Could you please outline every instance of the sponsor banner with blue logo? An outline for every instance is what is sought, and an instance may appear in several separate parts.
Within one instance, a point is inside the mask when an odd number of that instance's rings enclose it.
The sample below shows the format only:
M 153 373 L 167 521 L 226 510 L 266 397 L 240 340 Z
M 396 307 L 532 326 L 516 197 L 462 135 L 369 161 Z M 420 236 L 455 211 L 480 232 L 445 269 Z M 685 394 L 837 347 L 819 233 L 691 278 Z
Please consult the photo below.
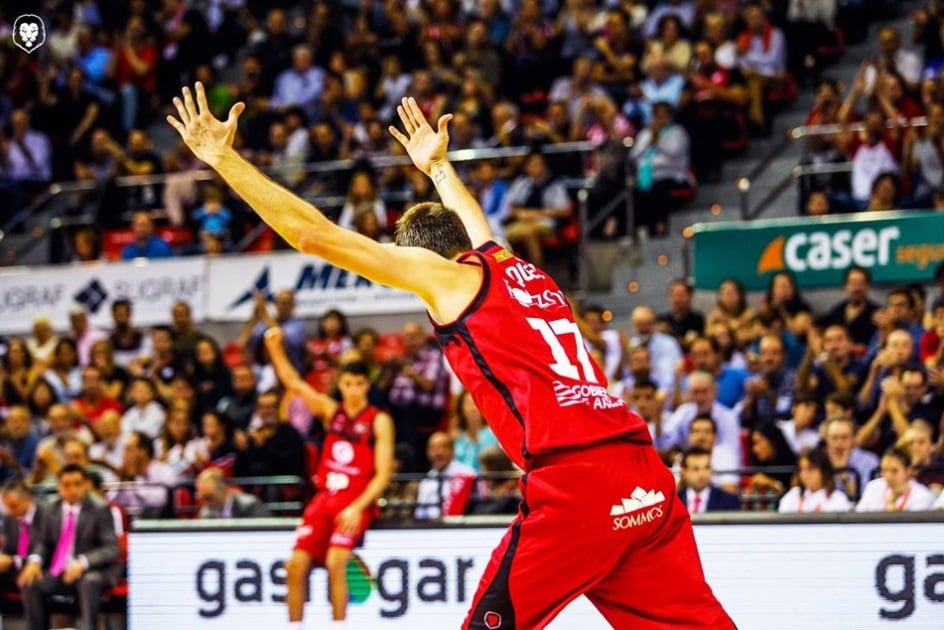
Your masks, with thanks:
M 747 222 L 726 222 L 695 225 L 693 229 L 693 278 L 696 289 L 715 290 L 724 279 L 736 278 L 749 290 L 766 290 L 770 276 L 779 271 L 792 271 L 801 287 L 842 287 L 845 270 L 854 265 L 869 269 L 875 283 L 925 282 L 931 280 L 936 265 L 944 261 L 944 212 L 887 212 L 838 215 L 817 219 L 809 218 L 762 220 Z
M 69 311 L 78 305 L 87 308 L 92 325 L 106 329 L 112 328 L 111 306 L 117 299 L 129 299 L 133 304 L 133 324 L 140 326 L 170 323 L 172 305 L 180 299 L 191 304 L 194 320 L 205 320 L 206 290 L 206 263 L 202 257 L 154 261 L 139 261 L 119 263 L 96 263 L 67 266 L 49 266 L 0 268 L 0 334 L 21 334 L 30 332 L 34 318 L 43 315 L 50 317 L 55 330 L 69 330 Z
M 251 317 L 253 306 L 253 294 L 257 291 L 269 296 L 283 289 L 295 290 L 296 314 L 301 317 L 319 316 L 329 309 L 339 309 L 347 315 L 361 315 L 420 312 L 424 310 L 422 302 L 412 294 L 382 286 L 316 258 L 295 253 L 231 256 L 210 259 L 208 275 L 208 300 L 206 317 L 213 321 L 246 321 Z
M 837 515 L 821 515 L 838 522 L 696 524 L 695 533 L 705 573 L 711 588 L 740 628 L 755 630 L 902 628 L 940 628 L 944 613 L 944 556 L 940 552 L 941 522 L 846 522 Z M 284 561 L 294 544 L 293 521 L 287 521 L 282 531 L 233 531 L 230 525 L 194 520 L 191 525 L 156 524 L 168 531 L 148 530 L 148 522 L 139 522 L 130 537 L 130 627 L 139 630 L 175 628 L 223 628 L 231 630 L 285 627 L 287 617 Z M 364 547 L 356 549 L 357 561 L 347 569 L 351 593 L 347 627 L 352 630 L 458 628 L 462 623 L 493 549 L 500 542 L 504 528 L 440 528 L 367 531 Z M 592 630 L 612 628 L 583 596 L 572 603 L 547 628 Z M 306 607 L 306 628 L 324 628 L 330 616 L 325 572 L 316 568 L 309 580 L 310 601 Z M 655 578 L 668 579 L 656 563 L 648 569 Z M 505 628 L 493 613 L 490 627 Z M 658 498 L 638 496 L 639 506 Z M 619 529 L 624 515 L 615 515 L 614 527 Z M 635 503 L 629 502 L 632 515 L 642 512 Z M 552 584 L 556 576 L 550 572 L 545 579 Z

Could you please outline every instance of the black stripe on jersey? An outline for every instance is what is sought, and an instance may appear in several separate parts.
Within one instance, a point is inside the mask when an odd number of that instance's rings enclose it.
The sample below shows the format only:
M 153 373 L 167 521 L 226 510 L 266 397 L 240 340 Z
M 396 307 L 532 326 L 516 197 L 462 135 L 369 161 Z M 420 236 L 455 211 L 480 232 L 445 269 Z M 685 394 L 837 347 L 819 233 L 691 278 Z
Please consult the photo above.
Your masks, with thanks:
M 498 627 L 514 629 L 516 625 L 514 608 L 510 592 L 509 583 L 511 567 L 519 542 L 520 537 L 521 521 L 516 521 L 511 527 L 509 541 L 501 562 L 491 582 L 478 601 L 470 617 L 468 630 L 484 630 Z
M 489 290 L 491 281 L 491 271 L 483 254 L 480 250 L 495 246 L 493 242 L 489 241 L 475 250 L 468 252 L 469 258 L 473 257 L 479 259 L 479 265 L 483 270 L 483 278 L 476 296 L 455 320 L 446 324 L 439 324 L 430 318 L 433 324 L 438 342 L 444 349 L 449 342 L 454 342 L 453 336 L 466 319 L 479 309 Z
M 525 423 L 522 415 L 516 406 L 512 395 L 506 386 L 492 371 L 476 345 L 469 330 L 464 324 L 457 328 L 456 333 L 466 344 L 476 364 L 479 368 L 486 379 L 498 390 L 512 414 L 517 419 L 523 430 L 525 427 Z

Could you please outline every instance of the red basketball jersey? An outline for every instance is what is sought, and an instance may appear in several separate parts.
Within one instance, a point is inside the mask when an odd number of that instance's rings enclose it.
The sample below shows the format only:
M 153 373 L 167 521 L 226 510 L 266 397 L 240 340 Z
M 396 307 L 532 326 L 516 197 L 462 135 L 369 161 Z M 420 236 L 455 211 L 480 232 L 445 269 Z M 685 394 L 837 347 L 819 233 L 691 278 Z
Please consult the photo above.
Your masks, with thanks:
M 457 377 L 462 381 L 511 460 L 526 469 L 529 455 L 538 455 L 559 449 L 598 443 L 624 435 L 643 442 L 651 442 L 647 426 L 641 418 L 629 411 L 624 401 L 608 394 L 605 376 L 588 352 L 565 297 L 555 282 L 545 273 L 492 241 L 460 256 L 459 262 L 472 265 L 476 259 L 484 270 L 482 284 L 473 302 L 453 324 L 435 325 L 438 340 Z
M 374 475 L 375 467 L 373 422 L 379 411 L 376 407 L 368 406 L 354 418 L 349 418 L 341 405 L 332 420 L 325 439 L 316 477 L 316 485 L 319 490 L 326 490 L 330 492 L 352 492 L 358 494 L 364 490 Z

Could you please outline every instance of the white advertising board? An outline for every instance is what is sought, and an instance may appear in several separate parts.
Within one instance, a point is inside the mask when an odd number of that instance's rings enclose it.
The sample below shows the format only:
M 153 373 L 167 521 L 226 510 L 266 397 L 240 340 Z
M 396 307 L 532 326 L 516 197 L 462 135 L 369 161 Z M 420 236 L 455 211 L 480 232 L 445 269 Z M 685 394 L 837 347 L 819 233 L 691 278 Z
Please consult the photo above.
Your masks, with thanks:
M 944 527 L 941 523 L 831 524 L 750 524 L 695 526 L 705 571 L 712 588 L 740 628 L 754 630 L 913 628 L 944 628 Z M 130 536 L 131 582 L 130 627 L 135 630 L 202 627 L 232 630 L 283 627 L 286 621 L 284 574 L 281 564 L 293 544 L 292 531 L 135 532 Z M 365 546 L 357 552 L 377 581 L 364 602 L 350 605 L 348 627 L 360 630 L 391 628 L 447 629 L 460 627 L 491 551 L 505 530 L 495 528 L 378 530 L 368 532 Z M 565 609 L 549 628 L 591 630 L 610 628 L 585 598 L 580 598 Z M 330 617 L 324 571 L 314 570 L 310 583 L 311 602 L 306 606 L 306 628 L 322 627 Z M 653 566 L 653 577 L 668 580 Z
M 112 328 L 111 304 L 120 297 L 131 300 L 134 310 L 133 320 L 136 325 L 145 326 L 170 323 L 172 304 L 181 299 L 191 304 L 194 320 L 205 320 L 206 290 L 206 262 L 201 256 L 166 260 L 84 264 L 80 265 L 0 268 L 0 334 L 23 334 L 31 331 L 33 319 L 41 314 L 51 317 L 55 330 L 69 331 L 69 311 L 77 304 L 84 305 L 90 313 L 92 324 L 105 329 Z
M 424 308 L 420 300 L 411 294 L 379 285 L 359 276 L 331 265 L 320 259 L 295 253 L 246 255 L 209 259 L 209 284 L 207 318 L 214 321 L 247 321 L 253 309 L 252 295 L 255 290 L 269 295 L 282 289 L 296 290 L 296 314 L 300 317 L 319 316 L 329 309 L 336 308 L 349 315 L 422 312 Z

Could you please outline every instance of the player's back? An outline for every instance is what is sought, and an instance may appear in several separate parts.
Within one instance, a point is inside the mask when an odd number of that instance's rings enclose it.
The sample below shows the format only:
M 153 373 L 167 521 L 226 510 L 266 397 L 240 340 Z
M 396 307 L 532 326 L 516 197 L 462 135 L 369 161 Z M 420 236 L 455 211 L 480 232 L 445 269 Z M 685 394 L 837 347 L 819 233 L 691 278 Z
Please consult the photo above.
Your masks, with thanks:
M 452 367 L 471 395 L 508 455 L 521 467 L 527 468 L 526 454 L 535 455 L 566 448 L 596 443 L 626 435 L 641 442 L 649 442 L 649 433 L 644 422 L 626 408 L 624 401 L 608 395 L 605 375 L 588 353 L 567 301 L 557 284 L 545 273 L 495 243 L 487 243 L 458 259 L 467 264 L 481 264 L 483 271 L 482 285 L 474 301 L 454 323 L 436 326 L 437 337 Z

